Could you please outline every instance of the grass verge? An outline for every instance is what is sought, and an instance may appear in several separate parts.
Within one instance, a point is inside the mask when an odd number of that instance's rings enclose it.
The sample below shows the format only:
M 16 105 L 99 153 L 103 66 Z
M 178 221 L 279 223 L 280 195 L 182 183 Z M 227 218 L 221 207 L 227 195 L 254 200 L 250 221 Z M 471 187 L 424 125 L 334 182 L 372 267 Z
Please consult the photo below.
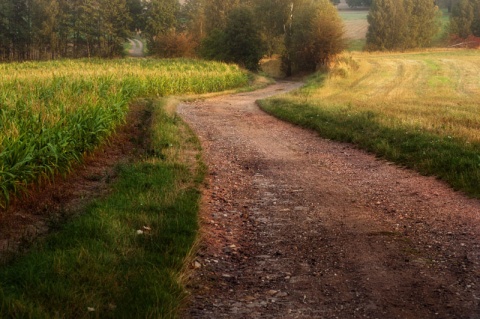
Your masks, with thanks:
M 152 123 L 150 149 L 143 158 L 132 164 L 125 164 L 119 168 L 119 178 L 114 184 L 112 193 L 106 198 L 93 202 L 84 213 L 67 224 L 60 230 L 39 241 L 27 254 L 0 268 L 0 317 L 5 318 L 172 318 L 184 295 L 180 279 L 180 274 L 195 242 L 198 225 L 197 216 L 200 194 L 199 187 L 205 172 L 199 155 L 200 147 L 197 139 L 189 129 L 174 113 L 174 107 L 164 101 L 151 103 Z

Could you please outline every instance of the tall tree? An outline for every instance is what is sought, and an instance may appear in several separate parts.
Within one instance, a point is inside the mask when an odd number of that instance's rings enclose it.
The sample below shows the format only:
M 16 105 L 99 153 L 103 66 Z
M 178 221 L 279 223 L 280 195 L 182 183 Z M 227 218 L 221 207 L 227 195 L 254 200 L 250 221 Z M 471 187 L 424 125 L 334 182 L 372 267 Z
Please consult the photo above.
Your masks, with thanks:
M 474 24 L 475 16 L 475 11 L 474 13 L 475 6 L 475 2 L 470 0 L 460 0 L 454 5 L 453 5 L 450 18 L 450 33 L 451 33 L 465 39 L 472 34 L 472 28 Z
M 428 45 L 433 37 L 439 31 L 439 26 L 436 21 L 439 12 L 433 0 L 374 0 L 367 18 L 369 23 L 367 35 L 367 50 L 401 50 L 419 47 L 424 47 Z
M 38 58 L 47 59 L 55 59 L 59 54 L 60 40 L 59 36 L 60 20 L 60 5 L 58 0 L 34 0 L 33 3 L 34 4 L 32 22 L 34 31 L 35 29 L 34 39 L 34 43 L 38 53 Z
M 255 12 L 263 38 L 267 46 L 267 52 L 270 56 L 280 50 L 279 45 L 283 42 L 283 38 L 285 30 L 285 24 L 287 23 L 291 4 L 291 0 L 257 0 L 255 8 Z
M 129 34 L 129 26 L 132 21 L 128 12 L 127 4 L 125 0 L 102 0 L 100 7 L 100 11 L 102 16 L 101 23 L 101 29 L 102 33 L 100 39 L 100 44 L 101 50 L 100 55 L 107 57 L 112 57 L 120 55 L 123 50 L 123 44 L 126 40 Z
M 207 18 L 205 14 L 205 1 L 201 0 L 187 0 L 183 6 L 181 14 L 183 18 L 183 27 L 190 35 L 195 41 L 199 43 L 205 38 L 206 34 L 206 24 Z
M 225 29 L 215 29 L 203 40 L 200 50 L 201 56 L 207 59 L 219 60 L 227 62 L 233 62 L 253 71 L 257 70 L 259 66 L 259 62 L 263 55 L 264 47 L 259 30 L 256 24 L 252 11 L 246 7 L 239 7 L 231 10 L 227 17 Z
M 342 51 L 345 47 L 344 36 L 344 27 L 336 9 L 328 0 L 306 0 L 291 5 L 291 12 L 290 21 L 287 25 L 285 44 L 286 48 L 283 60 L 285 73 L 290 76 L 291 71 L 315 71 L 320 66 L 326 66 L 331 58 Z
M 263 55 L 263 45 L 258 28 L 255 22 L 253 13 L 246 7 L 240 7 L 232 10 L 227 17 L 225 32 L 225 47 L 227 51 L 227 61 L 236 63 L 249 69 L 254 71 L 258 70 L 259 62 Z
M 9 27 L 10 31 L 12 52 L 15 59 L 22 60 L 26 60 L 30 58 L 30 50 L 33 42 L 32 33 L 32 18 L 31 13 L 32 5 L 31 0 L 13 0 L 11 13 L 9 21 Z
M 473 0 L 473 5 L 472 3 L 473 8 L 474 16 L 472 23 L 472 34 L 477 37 L 480 37 L 480 0 Z
M 404 0 L 405 13 L 408 19 L 405 48 L 421 48 L 430 45 L 432 38 L 440 31 L 439 19 L 438 19 L 441 12 L 435 4 L 434 0 Z
M 204 12 L 207 18 L 205 28 L 207 34 L 213 30 L 218 29 L 223 30 L 226 26 L 227 18 L 231 10 L 239 6 L 241 2 L 238 0 L 208 0 L 204 2 Z
M 146 25 L 145 30 L 148 36 L 152 38 L 158 34 L 163 34 L 172 29 L 176 27 L 177 15 L 179 11 L 180 7 L 178 0 L 152 0 L 147 2 L 146 3 Z
M 11 46 L 12 42 L 12 30 L 11 32 L 12 27 L 11 22 L 12 24 L 11 16 L 13 9 L 13 5 L 12 1 L 0 0 L 0 60 L 6 60 L 10 58 L 11 50 L 12 50 Z
M 369 26 L 366 38 L 367 38 L 367 49 L 372 50 L 389 50 L 403 48 L 403 44 L 405 41 L 407 19 L 403 5 L 403 0 L 374 0 L 367 18 Z
M 140 31 L 145 29 L 145 5 L 144 1 L 140 0 L 126 0 L 126 5 L 130 18 L 131 23 L 130 24 L 130 31 Z

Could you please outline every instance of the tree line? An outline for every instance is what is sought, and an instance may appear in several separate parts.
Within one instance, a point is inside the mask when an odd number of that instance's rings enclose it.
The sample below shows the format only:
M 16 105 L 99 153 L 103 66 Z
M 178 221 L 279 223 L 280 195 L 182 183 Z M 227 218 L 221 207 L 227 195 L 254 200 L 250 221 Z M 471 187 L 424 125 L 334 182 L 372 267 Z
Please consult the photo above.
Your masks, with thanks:
M 455 35 L 461 38 L 465 39 L 471 36 L 480 37 L 480 0 L 456 0 L 451 7 L 450 32 Z
M 192 6 L 191 24 L 188 29 L 193 37 L 193 43 L 198 43 L 198 53 L 205 58 L 234 62 L 253 70 L 257 70 L 259 59 L 265 55 L 281 54 L 282 58 L 282 67 L 287 75 L 297 72 L 306 71 L 314 71 L 319 67 L 326 65 L 331 57 L 341 52 L 345 48 L 343 24 L 334 5 L 335 1 L 325 0 L 258 0 L 254 1 L 196 0 L 188 0 L 186 6 Z M 207 17 L 216 16 L 214 20 Z M 214 16 L 210 10 L 215 10 Z
M 367 34 L 366 50 L 402 50 L 426 47 L 430 45 L 433 38 L 439 34 L 441 27 L 439 18 L 442 14 L 439 7 L 446 8 L 450 14 L 449 26 L 445 29 L 451 40 L 457 41 L 471 37 L 476 38 L 480 37 L 480 0 L 372 0 L 368 16 L 369 28 Z M 475 43 L 480 42 L 476 39 Z
M 368 50 L 404 50 L 429 46 L 434 36 L 438 34 L 440 27 L 438 18 L 440 13 L 438 6 L 436 6 L 434 0 L 373 0 L 369 13 L 367 17 L 369 24 L 366 48 Z
M 214 30 L 225 28 L 227 15 L 233 8 L 243 5 L 256 8 L 265 7 L 265 1 L 258 1 L 240 0 L 189 0 L 183 6 L 176 0 L 0 0 L 0 61 L 8 61 L 89 57 L 95 56 L 112 57 L 121 55 L 126 38 L 133 36 L 138 32 L 142 32 L 142 36 L 146 38 L 154 53 L 175 54 L 175 50 L 188 51 L 188 47 L 193 47 Z M 284 17 L 276 16 L 279 20 L 269 27 L 275 31 L 266 31 L 263 35 L 265 39 L 271 33 L 277 33 L 285 21 Z M 269 6 L 276 14 L 283 9 L 274 6 L 278 1 L 273 0 Z M 169 42 L 171 47 L 159 46 L 162 41 Z M 178 38 L 171 34 L 180 35 Z M 279 1 L 286 3 L 291 1 Z
M 127 38 L 142 32 L 148 38 L 152 38 L 156 35 L 164 33 L 180 24 L 181 6 L 177 0 L 0 0 L 0 61 L 12 61 L 90 57 L 114 57 L 122 55 Z
M 310 71 L 327 64 L 331 57 L 345 48 L 343 24 L 334 6 L 340 0 L 186 0 L 181 3 L 177 0 L 0 0 L 0 61 L 13 61 L 89 57 L 114 57 L 123 55 L 126 38 L 139 35 L 146 40 L 149 53 L 161 57 L 199 56 L 206 58 L 238 63 L 252 70 L 258 69 L 258 60 L 265 55 L 281 54 L 284 71 L 288 74 L 299 71 Z M 448 7 L 451 12 L 450 32 L 464 38 L 472 35 L 480 37 L 480 0 L 346 0 L 350 6 L 370 6 L 368 17 L 369 26 L 366 49 L 371 50 L 401 50 L 428 46 L 439 30 L 438 17 L 440 13 L 438 6 Z
M 0 60 L 19 60 L 48 59 L 65 57 L 101 56 L 110 57 L 118 54 L 127 35 L 132 21 L 126 0 L 0 0 Z
M 113 57 L 122 55 L 126 38 L 138 35 L 145 39 L 150 54 L 162 57 L 190 56 L 199 55 L 203 57 L 238 63 L 255 71 L 261 56 L 277 53 L 284 55 L 285 70 L 315 69 L 319 64 L 325 64 L 331 54 L 337 53 L 343 49 L 343 27 L 334 6 L 339 0 L 186 0 L 180 4 L 178 0 L 0 0 L 0 61 L 12 61 L 90 57 Z

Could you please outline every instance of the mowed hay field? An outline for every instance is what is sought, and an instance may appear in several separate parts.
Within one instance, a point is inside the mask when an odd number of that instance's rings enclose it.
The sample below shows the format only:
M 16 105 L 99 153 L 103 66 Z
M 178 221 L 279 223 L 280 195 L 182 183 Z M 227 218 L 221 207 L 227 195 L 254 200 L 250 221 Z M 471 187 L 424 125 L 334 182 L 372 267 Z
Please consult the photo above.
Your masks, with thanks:
M 406 127 L 436 134 L 459 138 L 472 143 L 480 142 L 480 76 L 480 51 L 441 51 L 406 54 L 356 54 L 341 59 L 329 78 L 319 90 L 310 91 L 310 99 L 321 101 L 329 101 L 329 106 L 342 105 L 347 109 L 354 109 L 358 112 L 372 112 L 381 116 L 380 124 L 391 127 Z
M 480 85 L 480 50 L 451 50 L 412 53 L 355 53 L 342 55 L 329 74 L 319 74 L 302 89 L 294 93 L 262 102 L 263 109 L 280 117 L 316 130 L 324 137 L 354 143 L 379 155 L 427 174 L 435 175 L 448 181 L 452 186 L 480 198 Z

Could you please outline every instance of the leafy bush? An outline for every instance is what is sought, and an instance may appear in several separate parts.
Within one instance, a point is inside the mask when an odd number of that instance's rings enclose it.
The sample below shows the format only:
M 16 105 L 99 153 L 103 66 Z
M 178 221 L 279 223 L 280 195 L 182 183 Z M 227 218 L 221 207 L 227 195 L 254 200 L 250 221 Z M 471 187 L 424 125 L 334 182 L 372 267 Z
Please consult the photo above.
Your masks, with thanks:
M 259 69 L 259 62 L 263 55 L 264 51 L 264 45 L 255 22 L 253 14 L 250 9 L 242 6 L 231 11 L 227 18 L 227 24 L 225 30 L 215 30 L 202 42 L 200 54 L 203 58 L 236 63 L 250 70 L 255 71 Z
M 470 36 L 480 37 L 480 0 L 460 0 L 453 5 L 450 18 L 450 33 L 455 36 L 466 39 Z
M 283 56 L 283 69 L 288 77 L 292 72 L 305 71 L 315 72 L 318 67 L 326 66 L 332 57 L 343 51 L 345 47 L 343 24 L 334 6 L 327 0 L 322 0 L 314 2 L 306 1 L 302 2 L 299 6 L 292 9 L 292 19 L 287 28 L 285 43 L 286 50 Z
M 369 26 L 367 34 L 367 43 L 366 48 L 371 51 L 378 50 L 402 50 L 414 48 L 425 47 L 430 44 L 434 36 L 438 34 L 440 27 L 438 23 L 438 16 L 440 12 L 434 4 L 434 0 L 377 0 L 373 2 L 368 17 Z
M 191 36 L 186 33 L 178 33 L 174 31 L 171 31 L 164 34 L 160 34 L 156 36 L 151 44 L 150 51 L 151 49 L 152 54 L 164 58 L 191 57 L 195 56 L 195 50 L 198 44 L 193 40 Z

